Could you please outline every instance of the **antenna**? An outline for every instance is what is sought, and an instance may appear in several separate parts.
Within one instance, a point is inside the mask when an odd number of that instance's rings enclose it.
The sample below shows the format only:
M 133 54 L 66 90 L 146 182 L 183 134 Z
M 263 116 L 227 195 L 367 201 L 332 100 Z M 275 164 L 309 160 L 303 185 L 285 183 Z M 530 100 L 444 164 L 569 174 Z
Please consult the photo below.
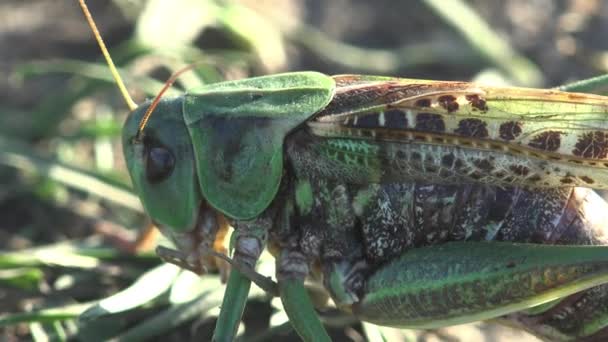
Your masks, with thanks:
M 106 60 L 111 72 L 128 107 L 130 111 L 134 111 L 138 106 L 132 99 L 129 94 L 117 70 L 105 45 L 96 25 L 90 12 L 84 0 L 79 0 L 80 5 L 85 16 L 91 28 L 101 50 Z
M 167 80 L 165 84 L 145 113 L 140 122 L 137 134 L 136 139 L 139 139 L 141 134 L 147 123 L 152 113 L 157 106 L 163 94 L 168 90 L 181 74 L 188 71 L 192 69 L 196 66 L 196 62 L 181 69 L 176 72 Z

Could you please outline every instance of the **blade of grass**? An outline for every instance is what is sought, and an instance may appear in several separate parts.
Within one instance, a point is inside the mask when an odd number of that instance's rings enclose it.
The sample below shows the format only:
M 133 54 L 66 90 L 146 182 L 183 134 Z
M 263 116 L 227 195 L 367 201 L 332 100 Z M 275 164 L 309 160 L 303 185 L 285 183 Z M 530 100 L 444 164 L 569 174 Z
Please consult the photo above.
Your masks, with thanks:
M 136 326 L 128 330 L 116 338 L 116 341 L 140 341 L 147 340 L 171 330 L 191 320 L 204 318 L 206 313 L 211 309 L 216 307 L 221 304 L 223 288 L 220 285 L 212 290 L 207 291 L 194 299 L 188 302 L 174 306 L 164 311 Z
M 179 273 L 181 269 L 171 264 L 163 264 L 145 273 L 130 286 L 122 291 L 102 300 L 82 314 L 80 318 L 81 323 L 86 323 L 107 315 L 123 312 L 150 302 L 164 293 L 168 290 Z
M 29 266 L 50 265 L 65 267 L 71 267 L 89 269 L 93 269 L 99 265 L 100 260 L 96 258 L 79 254 L 73 247 L 68 244 L 62 243 L 63 244 L 51 245 L 14 252 L 0 253 L 0 267 L 5 268 Z
M 601 95 L 605 95 L 608 94 L 608 74 L 603 75 L 587 79 L 578 81 L 568 84 L 557 87 L 556 89 L 562 91 L 574 92 L 593 93 Z
M 53 340 L 61 341 L 59 342 L 67 341 L 67 335 L 60 321 L 55 321 L 51 323 L 52 325 L 53 332 L 55 333 L 56 337 L 57 338 Z
M 92 63 L 66 59 L 52 61 L 34 62 L 21 64 L 16 70 L 18 76 L 25 77 L 29 77 L 53 73 L 64 73 L 77 75 L 114 85 L 114 80 L 108 72 L 107 65 L 100 63 Z M 135 84 L 146 93 L 150 95 L 156 94 L 165 84 L 151 78 L 142 76 L 131 79 L 126 77 L 127 83 Z M 176 96 L 181 94 L 180 90 L 170 89 L 166 93 L 172 96 Z M 125 71 L 119 71 L 123 74 L 128 75 Z
M 318 29 L 305 25 L 301 25 L 294 31 L 287 33 L 290 39 L 310 49 L 320 56 L 334 63 L 348 68 L 383 74 L 394 72 L 400 69 L 438 63 L 465 66 L 479 65 L 481 61 L 479 55 L 470 49 L 462 47 L 462 44 L 456 44 L 452 41 L 434 40 L 430 42 L 412 44 L 393 49 L 364 48 L 332 39 Z
M 67 305 L 60 307 L 42 309 L 30 312 L 0 315 L 0 327 L 3 327 L 20 323 L 31 322 L 47 323 L 62 320 L 74 318 L 77 317 L 94 303 L 79 303 L 77 304 Z
M 97 267 L 101 261 L 127 257 L 114 248 L 98 246 L 76 241 L 63 241 L 63 242 L 12 252 L 0 251 L 0 268 L 33 267 L 45 265 L 87 269 L 91 269 Z M 150 252 L 145 253 L 131 254 L 130 258 L 143 258 L 157 260 L 157 256 Z
M 40 283 L 44 278 L 44 273 L 39 268 L 31 267 L 20 267 L 22 268 L 4 269 L 0 268 L 0 285 L 5 286 L 10 286 L 26 290 L 33 290 L 37 288 Z
M 490 27 L 471 7 L 461 0 L 424 0 L 424 3 L 428 6 L 448 24 L 458 31 L 479 54 L 508 74 L 518 85 L 531 86 L 540 86 L 543 81 L 543 77 L 537 66 L 514 50 L 505 40 L 494 32 Z
M 50 341 L 50 337 L 46 332 L 42 324 L 41 324 L 37 322 L 34 322 L 29 324 L 30 333 L 34 342 L 37 342 Z
M 236 341 L 239 342 L 259 342 L 270 341 L 277 338 L 282 335 L 285 335 L 291 332 L 293 328 L 290 322 L 284 322 L 284 323 L 271 327 L 267 330 L 257 335 L 247 339 L 243 336 L 237 338 Z
M 136 211 L 144 212 L 138 197 L 123 184 L 103 176 L 71 166 L 65 165 L 56 161 L 39 156 L 33 151 L 17 141 L 0 136 L 0 163 L 9 166 L 28 172 L 40 174 L 66 186 L 86 192 Z

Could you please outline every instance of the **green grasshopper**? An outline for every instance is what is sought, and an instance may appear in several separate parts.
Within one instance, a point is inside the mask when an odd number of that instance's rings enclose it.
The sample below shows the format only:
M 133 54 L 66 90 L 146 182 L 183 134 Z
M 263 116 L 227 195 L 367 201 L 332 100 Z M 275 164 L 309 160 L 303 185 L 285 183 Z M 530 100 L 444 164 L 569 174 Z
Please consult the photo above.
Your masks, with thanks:
M 489 87 L 465 82 L 450 82 L 353 75 L 328 76 L 314 72 L 296 72 L 207 85 L 176 98 L 161 98 L 136 106 L 127 94 L 125 98 L 132 111 L 123 128 L 124 153 L 132 182 L 145 208 L 159 228 L 174 241 L 179 250 L 158 249 L 160 257 L 198 273 L 226 262 L 233 266 L 213 339 L 222 341 L 234 339 L 252 280 L 269 293 L 279 295 L 293 327 L 305 341 L 329 341 L 304 285 L 305 278 L 321 283 L 339 308 L 369 322 L 393 327 L 430 328 L 501 317 L 538 335 L 551 338 L 602 338 L 607 323 L 598 323 L 608 311 L 602 307 L 588 310 L 590 303 L 608 303 L 603 285 L 608 282 L 608 248 L 594 245 L 607 244 L 608 205 L 588 188 L 608 188 L 608 98 L 595 95 L 533 89 Z M 267 246 L 277 261 L 277 283 L 254 272 L 257 259 Z M 232 259 L 224 255 L 220 246 L 228 225 L 234 226 Z M 93 22 L 82 0 L 81 5 L 95 33 Z

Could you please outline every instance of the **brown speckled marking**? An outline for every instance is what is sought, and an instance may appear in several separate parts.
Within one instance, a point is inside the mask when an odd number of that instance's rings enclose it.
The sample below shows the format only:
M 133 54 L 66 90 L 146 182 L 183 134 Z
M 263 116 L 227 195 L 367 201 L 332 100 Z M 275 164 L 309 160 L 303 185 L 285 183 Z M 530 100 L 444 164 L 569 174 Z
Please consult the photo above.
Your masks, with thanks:
M 488 137 L 487 123 L 481 120 L 477 119 L 464 119 L 459 122 L 458 127 L 454 132 L 460 135 L 469 137 L 480 138 L 484 138 Z
M 424 113 L 419 113 L 416 117 L 416 122 L 415 129 L 417 130 L 429 132 L 445 132 L 445 124 L 442 117 L 438 114 Z
M 440 105 L 450 113 L 455 111 L 458 110 L 459 106 L 457 102 L 456 103 L 456 99 L 457 98 L 452 95 L 443 95 L 438 98 L 438 101 Z
M 475 94 L 469 94 L 471 95 L 466 95 L 465 97 L 469 102 L 473 108 L 475 110 L 479 110 L 484 112 L 488 110 L 487 104 L 485 99 L 479 97 L 479 95 Z
M 563 184 L 572 184 L 575 182 L 574 177 L 575 179 L 574 175 L 568 172 L 560 181 Z
M 571 184 L 573 183 L 573 179 L 569 177 L 565 177 L 560 180 L 560 182 L 563 184 Z
M 415 102 L 415 106 L 419 107 L 426 108 L 431 106 L 431 100 L 426 98 L 422 98 L 424 99 L 420 99 Z
M 527 180 L 533 182 L 537 182 L 541 180 L 543 178 L 540 175 L 536 174 L 532 175 L 531 177 L 527 178 Z
M 578 141 L 575 146 L 575 148 L 572 152 L 574 155 L 585 158 L 600 159 L 606 158 L 608 154 L 608 134 L 604 132 L 600 131 L 585 133 Z
M 521 134 L 522 130 L 522 122 L 510 121 L 504 123 L 500 125 L 499 129 L 499 133 L 500 137 L 501 138 L 508 141 L 514 140 L 516 138 Z
M 529 172 L 530 171 L 528 167 L 521 165 L 513 165 L 509 166 L 509 168 L 513 173 L 519 176 L 526 176 Z
M 587 176 L 582 176 L 579 178 L 585 182 L 585 183 L 589 184 L 593 184 L 595 181 L 591 178 Z
M 536 135 L 528 144 L 528 146 L 541 150 L 550 151 L 554 151 L 558 150 L 561 144 L 561 132 L 555 131 L 549 131 Z

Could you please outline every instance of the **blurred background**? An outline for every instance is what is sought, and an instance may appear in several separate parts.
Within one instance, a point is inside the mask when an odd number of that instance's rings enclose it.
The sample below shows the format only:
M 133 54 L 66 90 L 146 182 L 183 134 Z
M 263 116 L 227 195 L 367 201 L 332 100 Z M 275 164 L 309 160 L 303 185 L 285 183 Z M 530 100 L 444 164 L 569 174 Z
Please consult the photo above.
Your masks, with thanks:
M 0 3 L 0 341 L 91 340 L 209 340 L 223 291 L 216 274 L 201 279 L 159 262 L 146 241 L 135 245 L 136 235 L 148 224 L 136 196 L 131 192 L 121 153 L 120 130 L 128 111 L 115 86 L 76 1 L 5 0 Z M 470 80 L 492 83 L 546 88 L 608 72 L 608 2 L 596 0 L 474 0 L 466 1 L 266 0 L 94 1 L 88 5 L 136 103 L 153 96 L 172 72 L 192 62 L 202 62 L 196 71 L 181 78 L 171 92 L 172 96 L 205 83 L 294 70 L 315 70 L 329 74 L 358 73 L 429 79 Z M 533 337 L 495 325 L 482 323 L 423 332 L 382 329 L 333 316 L 330 311 L 325 319 L 332 325 L 331 336 L 340 341 L 392 340 L 416 341 L 497 341 Z M 242 338 L 249 340 L 294 340 L 278 302 L 254 291 L 246 313 Z M 261 268 L 271 273 L 272 261 L 267 259 Z M 94 304 L 118 292 L 102 306 Z

